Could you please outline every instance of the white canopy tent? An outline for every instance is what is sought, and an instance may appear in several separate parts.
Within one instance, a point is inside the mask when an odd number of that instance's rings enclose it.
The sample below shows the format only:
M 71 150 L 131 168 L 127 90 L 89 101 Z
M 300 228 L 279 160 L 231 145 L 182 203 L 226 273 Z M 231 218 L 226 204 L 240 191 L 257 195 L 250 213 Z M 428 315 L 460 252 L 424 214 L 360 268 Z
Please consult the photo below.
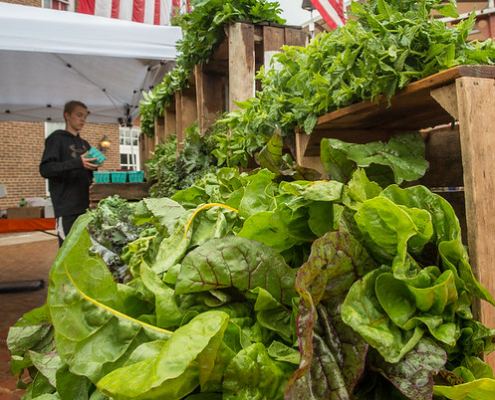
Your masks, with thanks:
M 18 121 L 37 122 L 46 121 L 63 122 L 63 105 L 70 100 L 80 100 L 89 107 L 88 123 L 112 123 L 129 124 L 139 115 L 139 103 L 142 97 L 142 91 L 148 91 L 162 80 L 165 73 L 173 67 L 176 54 L 176 43 L 182 36 L 181 29 L 177 27 L 151 25 L 63 11 L 0 3 L 0 121 Z

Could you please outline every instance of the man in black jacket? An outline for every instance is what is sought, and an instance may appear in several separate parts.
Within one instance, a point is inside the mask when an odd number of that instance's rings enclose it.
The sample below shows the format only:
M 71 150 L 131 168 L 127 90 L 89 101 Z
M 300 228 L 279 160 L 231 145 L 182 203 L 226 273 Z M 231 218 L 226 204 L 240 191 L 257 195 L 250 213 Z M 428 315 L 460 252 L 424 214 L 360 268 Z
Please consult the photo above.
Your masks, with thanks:
M 64 117 L 66 124 L 65 130 L 57 130 L 47 137 L 43 154 L 39 169 L 42 176 L 48 180 L 49 189 L 56 219 L 56 226 L 60 247 L 76 219 L 89 208 L 89 187 L 92 182 L 93 172 L 98 166 L 92 163 L 98 159 L 85 157 L 91 147 L 87 141 L 81 138 L 79 133 L 85 125 L 88 109 L 81 101 L 69 101 L 64 108 Z

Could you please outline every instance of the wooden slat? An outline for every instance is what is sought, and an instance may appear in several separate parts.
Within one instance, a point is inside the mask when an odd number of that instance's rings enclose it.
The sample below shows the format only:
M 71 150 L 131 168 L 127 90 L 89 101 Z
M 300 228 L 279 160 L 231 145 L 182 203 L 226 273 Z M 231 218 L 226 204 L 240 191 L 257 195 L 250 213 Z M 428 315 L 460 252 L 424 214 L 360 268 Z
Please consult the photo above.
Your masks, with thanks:
M 203 134 L 219 116 L 225 108 L 224 102 L 225 96 L 225 92 L 224 77 L 220 74 L 210 73 L 201 68 L 204 66 L 196 66 L 196 92 L 197 110 L 199 131 Z
M 428 131 L 423 134 L 426 149 L 425 158 L 429 163 L 429 167 L 424 177 L 415 183 L 430 187 L 464 187 L 461 148 L 459 133 L 459 127 L 456 125 L 453 129 L 449 126 Z
M 293 27 L 285 27 L 285 44 L 289 46 L 297 46 L 306 47 L 309 42 L 310 36 L 306 30 Z
M 486 79 L 474 77 L 461 77 L 456 82 L 459 111 L 460 135 L 464 173 L 466 209 L 466 216 L 468 228 L 468 245 L 471 264 L 478 280 L 493 296 L 495 292 L 495 247 L 493 243 L 495 232 L 494 194 L 495 190 L 495 170 L 493 166 L 495 143 L 494 127 L 495 117 L 495 87 L 493 79 Z M 479 308 L 479 314 L 475 317 L 489 328 L 495 328 L 495 311 L 493 306 L 482 301 Z M 495 366 L 495 357 L 494 353 L 486 358 L 490 365 Z
M 455 120 L 459 120 L 457 98 L 456 91 L 456 87 L 455 83 L 453 83 L 436 89 L 433 89 L 430 93 L 430 95 L 448 112 Z
M 159 117 L 155 120 L 154 129 L 155 134 L 154 136 L 155 142 L 155 146 L 164 140 L 166 136 L 165 127 L 165 121 L 164 117 Z
M 236 23 L 228 27 L 229 53 L 229 106 L 228 111 L 240 109 L 233 101 L 244 101 L 249 98 L 254 97 L 255 91 L 255 58 L 254 27 L 252 24 L 240 23 Z
M 173 105 L 173 106 L 166 107 L 164 111 L 165 129 L 165 137 L 169 136 L 170 135 L 176 134 L 177 130 L 176 112 L 175 109 L 175 101 Z
M 147 182 L 138 182 L 134 183 L 96 183 L 90 186 L 90 202 L 97 202 L 110 196 L 119 195 L 122 199 L 137 201 L 149 196 L 149 189 L 151 184 Z
M 375 131 L 380 130 L 392 132 L 415 131 L 452 122 L 452 116 L 430 95 L 430 91 L 454 82 L 458 77 L 467 76 L 489 78 L 495 78 L 495 66 L 459 66 L 410 84 L 393 96 L 389 105 L 388 101 L 383 95 L 375 102 L 368 101 L 355 104 L 333 112 L 320 117 L 316 126 L 318 134 L 311 137 L 305 148 L 301 149 L 301 153 L 306 156 L 319 154 L 319 143 L 325 131 L 348 130 Z
M 285 32 L 283 28 L 279 28 L 268 26 L 263 26 L 263 52 L 270 51 L 280 51 L 281 47 L 285 44 Z
M 196 90 L 194 86 L 192 87 L 186 88 L 176 93 L 176 119 L 178 151 L 181 147 L 181 144 L 186 136 L 185 130 L 190 127 L 193 126 L 197 118 Z

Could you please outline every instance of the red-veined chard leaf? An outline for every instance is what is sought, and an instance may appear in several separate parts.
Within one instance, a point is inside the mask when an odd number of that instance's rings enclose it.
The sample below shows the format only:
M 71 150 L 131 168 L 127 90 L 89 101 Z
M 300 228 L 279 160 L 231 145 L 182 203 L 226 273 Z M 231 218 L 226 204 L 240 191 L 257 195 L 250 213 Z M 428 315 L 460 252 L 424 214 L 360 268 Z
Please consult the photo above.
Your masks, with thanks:
M 206 380 L 212 370 L 223 335 L 228 323 L 228 315 L 222 312 L 214 311 L 209 311 L 199 315 L 187 324 L 176 330 L 169 340 L 164 342 L 160 352 L 135 363 L 115 369 L 98 381 L 97 386 L 101 391 L 109 396 L 120 400 L 135 399 L 160 399 L 177 400 L 192 392 L 200 384 L 201 376 L 206 373 Z
M 395 364 L 386 362 L 379 356 L 373 358 L 371 368 L 379 372 L 397 388 L 409 399 L 414 400 L 432 399 L 433 389 L 433 375 L 438 373 L 448 360 L 445 351 L 431 340 L 422 338 L 414 348 L 405 355 L 401 362 Z
M 111 371 L 125 363 L 136 347 L 145 342 L 156 339 L 167 339 L 172 332 L 142 322 L 127 315 L 123 301 L 111 274 L 104 262 L 97 256 L 89 253 L 91 242 L 85 227 L 91 218 L 86 214 L 77 220 L 57 256 L 50 272 L 50 283 L 47 302 L 55 332 L 55 341 L 58 353 L 62 361 L 68 365 L 73 373 L 86 376 L 94 383 Z
M 176 294 L 183 294 L 232 287 L 245 291 L 260 287 L 265 289 L 279 302 L 290 306 L 292 299 L 297 294 L 294 287 L 295 273 L 285 262 L 284 258 L 277 252 L 271 248 L 259 242 L 252 240 L 236 237 L 227 237 L 220 239 L 212 239 L 190 252 L 183 260 L 175 288 Z
M 292 377 L 286 392 L 287 399 L 296 399 L 311 389 L 306 385 L 321 385 L 316 377 L 327 374 L 328 379 L 340 378 L 342 385 L 314 388 L 327 394 L 331 393 L 338 398 L 344 399 L 352 390 L 364 366 L 367 345 L 348 327 L 341 323 L 339 314 L 340 304 L 353 282 L 377 266 L 362 246 L 346 232 L 330 232 L 313 243 L 311 254 L 308 260 L 297 272 L 296 287 L 301 297 L 297 322 L 297 329 L 301 354 L 301 360 L 299 368 Z M 329 312 L 321 311 L 321 320 L 332 320 L 327 325 L 325 339 L 321 337 L 315 338 L 315 330 L 316 308 L 321 301 L 327 299 L 333 301 L 330 316 L 322 317 Z M 333 367 L 323 366 L 321 358 L 332 360 Z M 316 347 L 315 340 L 320 344 Z M 321 353 L 314 354 L 314 350 Z

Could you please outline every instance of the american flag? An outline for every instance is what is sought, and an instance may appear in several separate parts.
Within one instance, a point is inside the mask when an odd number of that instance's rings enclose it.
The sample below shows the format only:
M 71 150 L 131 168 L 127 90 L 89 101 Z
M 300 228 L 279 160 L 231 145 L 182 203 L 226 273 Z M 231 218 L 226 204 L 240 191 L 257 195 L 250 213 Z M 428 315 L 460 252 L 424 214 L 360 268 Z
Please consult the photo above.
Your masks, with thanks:
M 335 29 L 340 26 L 343 26 L 346 22 L 344 11 L 344 0 L 310 0 L 311 2 L 331 29 Z
M 172 15 L 189 11 L 189 1 L 181 0 L 80 0 L 79 5 L 78 12 L 86 14 L 94 15 L 131 21 L 159 25 L 170 25 Z

